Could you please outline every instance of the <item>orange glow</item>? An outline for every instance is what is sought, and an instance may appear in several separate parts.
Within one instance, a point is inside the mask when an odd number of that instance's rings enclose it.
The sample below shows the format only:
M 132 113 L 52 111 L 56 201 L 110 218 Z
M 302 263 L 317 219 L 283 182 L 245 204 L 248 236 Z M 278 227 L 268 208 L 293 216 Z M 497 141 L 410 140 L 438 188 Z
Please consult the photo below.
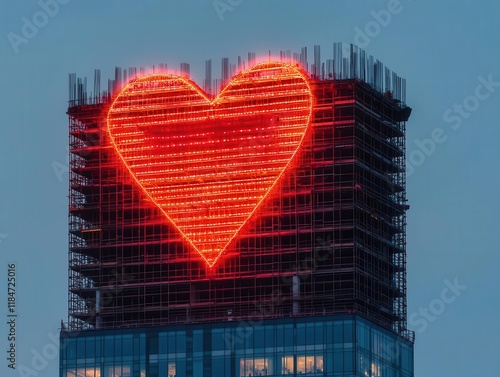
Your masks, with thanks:
M 295 65 L 278 62 L 264 62 L 236 75 L 222 91 L 212 100 L 193 82 L 186 78 L 168 74 L 153 74 L 136 79 L 125 86 L 115 98 L 108 112 L 107 125 L 111 143 L 130 174 L 151 201 L 155 203 L 165 216 L 211 268 L 279 181 L 299 150 L 311 122 L 313 98 L 306 74 Z

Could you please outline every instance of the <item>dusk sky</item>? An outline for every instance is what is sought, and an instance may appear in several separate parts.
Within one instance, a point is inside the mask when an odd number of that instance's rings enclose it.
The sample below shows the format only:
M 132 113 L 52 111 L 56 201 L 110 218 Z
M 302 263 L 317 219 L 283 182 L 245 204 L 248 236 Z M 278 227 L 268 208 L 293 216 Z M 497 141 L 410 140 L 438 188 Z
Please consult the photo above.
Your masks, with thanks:
M 408 187 L 408 307 L 409 327 L 415 331 L 415 376 L 436 377 L 500 377 L 500 367 L 496 365 L 500 343 L 500 259 L 499 198 L 500 124 L 497 116 L 500 103 L 500 2 L 488 0 L 478 2 L 450 0 L 317 1 L 281 0 L 186 0 L 182 1 L 80 0 L 4 0 L 0 2 L 1 103 L 0 170 L 0 331 L 1 355 L 7 355 L 7 264 L 16 263 L 17 371 L 8 368 L 6 357 L 1 357 L 0 376 L 58 376 L 58 355 L 54 354 L 61 320 L 67 321 L 68 139 L 68 72 L 88 77 L 92 84 L 94 68 L 102 69 L 103 86 L 114 73 L 114 67 L 149 66 L 165 63 L 177 69 L 182 61 L 191 63 L 192 78 L 202 85 L 205 59 L 212 58 L 215 78 L 220 76 L 220 59 L 227 56 L 233 61 L 251 51 L 259 55 L 307 46 L 311 63 L 313 45 L 321 45 L 323 60 L 333 56 L 333 42 L 355 43 L 407 80 L 407 104 L 414 109 L 407 125 Z

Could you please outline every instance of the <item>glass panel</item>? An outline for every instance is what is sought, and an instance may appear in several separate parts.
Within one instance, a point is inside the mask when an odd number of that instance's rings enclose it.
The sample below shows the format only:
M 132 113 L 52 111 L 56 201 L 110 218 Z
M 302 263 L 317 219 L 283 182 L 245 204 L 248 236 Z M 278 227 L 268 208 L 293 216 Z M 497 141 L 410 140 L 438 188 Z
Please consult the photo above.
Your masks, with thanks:
M 95 358 L 95 339 L 94 337 L 90 337 L 86 339 L 85 356 L 85 358 Z
M 165 355 L 168 353 L 167 350 L 167 333 L 160 333 L 158 337 L 158 353 L 161 355 Z
M 356 332 L 358 346 L 362 347 L 364 349 L 368 349 L 369 347 L 369 333 L 367 327 L 362 324 L 358 324 Z
M 334 354 L 333 364 L 333 368 L 335 373 L 340 373 L 344 371 L 344 366 L 343 351 L 335 351 Z
M 344 342 L 343 335 L 343 325 L 341 324 L 335 324 L 334 327 L 334 343 L 342 343 Z
M 296 328 L 297 334 L 297 345 L 302 346 L 306 344 L 306 331 L 305 324 L 297 324 L 297 330 Z
M 313 345 L 315 344 L 315 340 L 314 338 L 315 336 L 314 323 L 308 323 L 306 326 L 306 344 L 309 345 Z
M 178 331 L 176 335 L 176 352 L 179 353 L 185 353 L 186 351 L 186 333 L 183 331 Z
M 67 345 L 66 350 L 66 356 L 67 360 L 74 360 L 76 359 L 77 351 L 76 346 L 77 344 L 76 339 L 66 339 L 65 341 Z
M 77 359 L 84 359 L 85 357 L 85 343 L 86 339 L 85 337 L 81 337 L 76 339 L 77 343 Z
M 102 337 L 96 337 L 95 348 L 95 357 L 97 358 L 102 356 L 102 352 L 101 347 Z
M 241 358 L 240 361 L 240 377 L 261 376 L 265 376 L 272 374 L 272 366 L 269 358 L 265 358 L 245 359 Z
M 193 377 L 203 377 L 203 360 L 199 359 L 195 359 L 193 362 Z
M 131 377 L 131 367 L 129 366 L 123 366 L 122 369 L 122 373 L 120 377 Z
M 404 347 L 401 347 L 402 353 L 402 366 L 404 370 L 411 371 L 412 369 L 411 356 L 411 352 L 406 346 L 402 346 Z
M 314 373 L 316 369 L 315 360 L 315 356 L 298 356 L 297 359 L 297 372 L 298 374 L 303 373 Z M 321 364 L 322 366 L 322 361 Z
M 253 359 L 247 360 L 242 358 L 241 360 L 240 358 L 240 377 L 253 376 Z
M 114 366 L 108 366 L 104 367 L 104 373 L 103 377 L 131 377 L 131 367 L 129 366 L 116 365 Z M 90 376 L 84 376 L 86 377 L 94 377 L 94 375 Z M 96 373 L 95 377 L 99 377 Z
M 172 362 L 168 363 L 168 377 L 176 377 L 177 373 L 176 370 L 176 366 L 175 362 Z
M 115 346 L 114 354 L 115 358 L 117 356 L 121 357 L 122 355 L 122 348 L 121 350 L 122 342 L 122 337 L 120 336 L 115 336 L 115 341 L 114 348 Z
M 244 327 L 243 330 L 243 336 L 245 339 L 244 343 L 246 348 L 249 349 L 254 348 L 253 343 L 254 337 L 254 333 L 252 328 L 248 327 Z
M 157 355 L 158 353 L 158 335 L 153 333 L 152 334 L 148 334 L 147 342 L 149 347 L 148 352 L 149 355 Z
M 193 351 L 196 352 L 202 352 L 203 350 L 203 331 L 201 330 L 194 330 L 193 333 Z
M 112 337 L 106 337 L 104 343 L 104 357 L 113 357 L 114 355 L 114 341 Z
M 282 325 L 278 325 L 276 329 L 277 338 L 277 345 L 278 347 L 282 347 L 284 344 L 284 330 Z
M 171 332 L 173 333 L 169 333 L 168 340 L 168 353 L 174 353 L 176 352 L 175 345 L 176 344 L 175 339 L 175 332 Z
M 352 343 L 353 341 L 353 329 L 352 322 L 350 321 L 345 321 L 344 324 L 344 343 Z
M 160 376 L 164 377 L 168 376 L 168 363 L 164 361 L 160 361 L 158 364 L 158 376 Z
M 233 377 L 231 374 L 231 367 L 232 361 L 230 357 L 225 357 L 224 362 L 224 370 L 225 372 L 224 377 Z M 219 373 L 218 377 L 222 377 L 223 376 Z M 193 377 L 195 377 L 194 375 Z
M 371 376 L 376 377 L 381 377 L 381 373 L 380 366 L 377 362 L 372 362 L 371 367 Z
M 133 356 L 133 337 L 130 335 L 125 335 L 123 338 L 122 348 L 123 356 Z
M 286 375 L 295 373 L 294 362 L 294 357 L 292 356 L 286 356 L 282 358 L 282 370 L 281 374 Z
M 324 330 L 323 323 L 316 323 L 315 326 L 315 344 L 324 344 Z
M 114 377 L 115 375 L 115 366 L 105 366 L 104 368 L 104 372 L 103 377 Z
M 88 369 L 83 368 L 79 368 L 77 369 L 71 369 L 66 372 L 66 377 L 100 377 L 101 375 L 100 370 L 99 368 L 93 369 L 95 368 L 86 368 Z
M 254 348 L 264 348 L 265 344 L 264 343 L 264 332 L 262 328 L 263 327 L 257 328 L 258 327 L 254 328 L 254 336 L 255 334 L 254 343 Z
M 326 335 L 325 340 L 326 345 L 330 346 L 334 343 L 333 340 L 333 325 L 330 321 L 327 325 Z
M 353 371 L 353 352 L 351 351 L 345 351 L 344 354 L 344 373 Z
M 222 357 L 213 357 L 212 360 L 212 377 L 223 377 L 224 375 L 224 358 Z
M 255 372 L 257 376 L 264 376 L 271 375 L 273 374 L 273 370 L 272 361 L 268 358 L 257 358 L 259 359 L 255 359 Z
M 324 370 L 328 376 L 332 375 L 333 373 L 333 363 L 334 365 L 333 358 L 333 352 L 331 351 L 327 351 L 326 358 L 324 361 Z
M 315 373 L 323 373 L 324 369 L 324 363 L 323 356 L 316 356 L 315 359 Z
M 140 334 L 140 353 L 141 355 L 145 355 L 146 353 L 146 335 L 144 334 Z
M 176 372 L 176 377 L 182 377 L 187 375 L 186 372 L 186 361 L 183 359 L 178 359 L 175 364 Z
M 224 350 L 226 346 L 224 329 L 213 329 L 212 332 L 212 351 L 217 351 Z
M 301 374 L 305 373 L 305 356 L 298 356 L 297 359 L 297 373 Z
M 380 342 L 380 337 L 378 332 L 377 331 L 373 331 L 372 334 L 372 352 L 376 355 L 378 356 L 380 353 L 380 346 L 379 348 Z
M 294 334 L 293 325 L 285 325 L 284 328 L 284 342 L 285 346 L 290 346 L 290 348 L 293 344 L 293 336 Z
M 274 328 L 270 326 L 266 326 L 265 329 L 265 346 L 268 347 L 274 347 L 275 345 L 275 332 Z
M 362 354 L 359 356 L 358 363 L 358 371 L 364 376 L 369 376 L 370 366 L 369 358 L 366 356 Z

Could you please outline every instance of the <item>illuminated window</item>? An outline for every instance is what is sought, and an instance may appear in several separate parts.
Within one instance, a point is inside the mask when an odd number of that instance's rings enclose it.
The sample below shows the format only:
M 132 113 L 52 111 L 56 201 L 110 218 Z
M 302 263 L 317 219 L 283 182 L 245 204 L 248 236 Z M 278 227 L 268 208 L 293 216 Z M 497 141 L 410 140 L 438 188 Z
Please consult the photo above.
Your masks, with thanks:
M 294 357 L 292 356 L 286 356 L 282 358 L 282 370 L 281 374 L 294 374 L 295 370 L 294 365 Z
M 125 366 L 117 365 L 115 366 L 108 366 L 104 368 L 104 372 L 103 377 L 131 377 L 131 370 L 130 366 Z M 91 377 L 87 375 L 86 377 Z M 92 377 L 94 377 L 93 374 Z M 97 377 L 99 376 L 94 376 Z
M 243 357 L 240 361 L 240 377 L 259 376 L 266 376 L 272 374 L 272 369 L 270 364 L 270 360 L 267 358 L 243 359 Z
M 316 356 L 315 359 L 315 368 L 317 373 L 322 373 L 324 369 L 323 356 Z
M 297 373 L 323 373 L 323 356 L 297 356 Z
M 95 368 L 86 368 L 88 369 L 83 368 L 79 368 L 77 369 L 71 369 L 66 372 L 66 377 L 100 377 L 101 375 L 100 370 L 99 368 L 93 369 Z
M 380 365 L 373 363 L 371 365 L 371 376 L 376 377 L 380 377 L 381 375 L 381 370 Z
M 168 377 L 176 377 L 176 364 L 173 362 L 169 363 L 168 364 Z

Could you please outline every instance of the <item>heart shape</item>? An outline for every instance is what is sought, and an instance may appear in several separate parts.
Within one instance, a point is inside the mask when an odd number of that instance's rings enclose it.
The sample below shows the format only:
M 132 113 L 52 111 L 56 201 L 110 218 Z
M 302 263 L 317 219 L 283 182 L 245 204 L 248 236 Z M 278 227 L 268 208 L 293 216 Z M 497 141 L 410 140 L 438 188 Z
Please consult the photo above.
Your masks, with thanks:
M 152 74 L 133 80 L 118 93 L 107 112 L 107 128 L 111 143 L 120 159 L 137 184 L 209 266 L 213 266 L 273 189 L 291 164 L 300 148 L 311 122 L 313 99 L 307 76 L 298 66 L 280 62 L 265 62 L 257 65 L 233 77 L 229 83 L 214 99 L 210 99 L 195 83 L 184 77 L 170 74 Z

